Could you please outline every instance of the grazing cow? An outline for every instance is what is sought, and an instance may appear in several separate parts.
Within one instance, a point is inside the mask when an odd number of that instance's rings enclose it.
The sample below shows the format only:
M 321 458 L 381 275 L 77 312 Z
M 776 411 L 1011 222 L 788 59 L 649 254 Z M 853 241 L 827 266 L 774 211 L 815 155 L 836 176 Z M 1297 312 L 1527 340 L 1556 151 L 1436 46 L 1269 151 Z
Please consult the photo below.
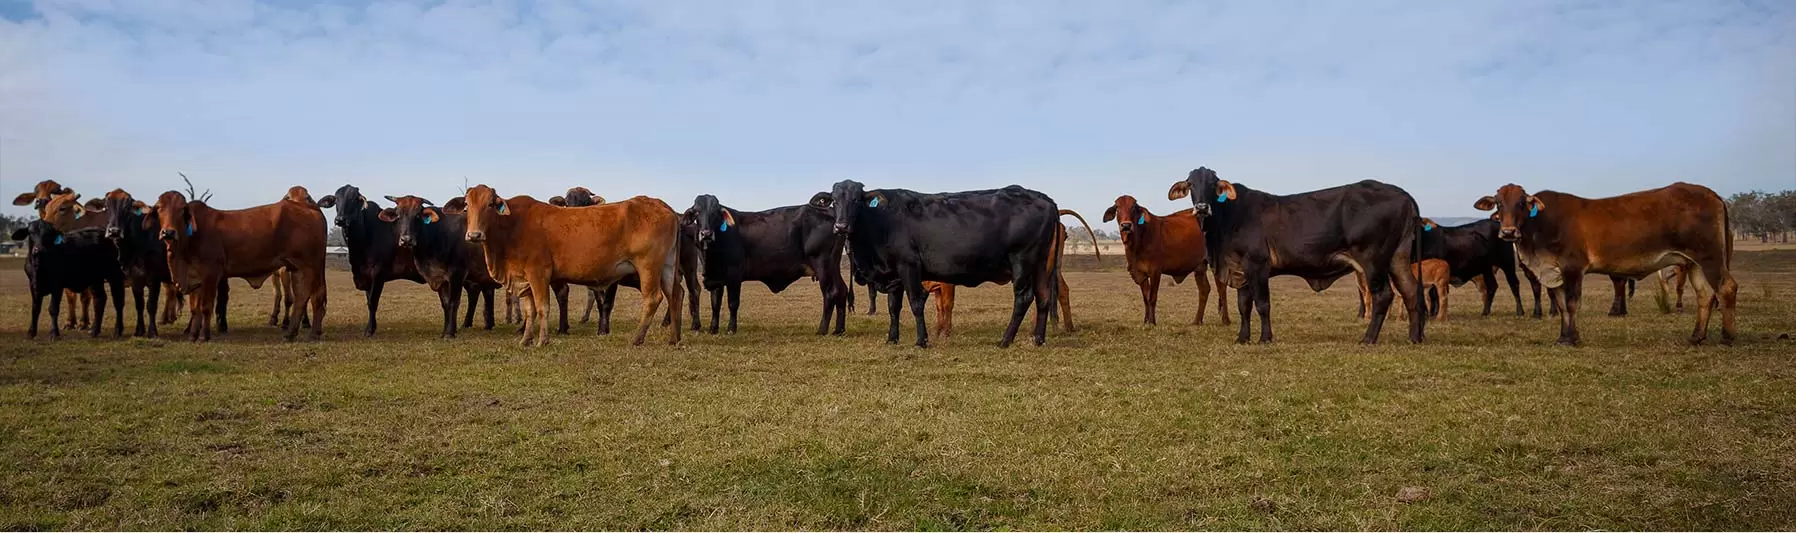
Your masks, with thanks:
M 1518 185 L 1508 184 L 1473 204 L 1478 210 L 1495 210 L 1500 223 L 1499 237 L 1515 244 L 1519 259 L 1543 281 L 1562 308 L 1559 344 L 1574 345 L 1580 341 L 1575 318 L 1581 303 L 1583 277 L 1587 272 L 1638 279 L 1669 266 L 1682 265 L 1691 272 L 1698 303 L 1697 322 L 1688 342 L 1699 345 L 1705 339 L 1713 300 L 1718 298 L 1723 316 L 1721 344 L 1731 344 L 1736 334 L 1735 319 L 1737 285 L 1731 273 L 1732 237 L 1726 204 L 1711 188 L 1679 182 L 1665 187 L 1604 198 L 1585 198 L 1552 190 L 1531 194 Z
M 553 282 L 606 287 L 633 273 L 639 276 L 643 297 L 642 320 L 632 344 L 642 344 L 653 316 L 665 299 L 671 320 L 668 344 L 678 344 L 681 331 L 679 313 L 680 276 L 678 271 L 680 230 L 679 216 L 662 201 L 640 195 L 618 203 L 576 208 L 561 208 L 521 195 L 506 200 L 485 184 L 469 189 L 465 196 L 469 208 L 465 239 L 481 245 L 492 278 L 521 282 L 527 297 L 522 345 L 539 345 L 548 344 L 546 317 Z
M 1182 283 L 1187 276 L 1195 275 L 1199 298 L 1194 324 L 1203 324 L 1210 288 L 1209 264 L 1202 229 L 1191 208 L 1163 217 L 1153 214 L 1139 204 L 1133 196 L 1122 195 L 1105 211 L 1103 222 L 1116 220 L 1124 247 L 1129 274 L 1140 289 L 1145 309 L 1144 324 L 1155 325 L 1161 276 L 1170 276 L 1176 284 Z M 1227 308 L 1227 299 L 1222 277 L 1215 278 L 1218 311 L 1224 325 L 1230 324 Z
M 1168 198 L 1175 200 L 1189 196 L 1202 225 L 1212 265 L 1237 291 L 1240 328 L 1236 342 L 1247 343 L 1250 330 L 1250 312 L 1257 307 L 1261 323 L 1260 343 L 1272 342 L 1269 277 L 1292 274 L 1310 280 L 1313 288 L 1322 280 L 1332 280 L 1353 272 L 1367 280 L 1373 300 L 1372 315 L 1362 343 L 1377 343 L 1393 294 L 1390 286 L 1393 279 L 1410 309 L 1410 342 L 1423 342 L 1425 313 L 1417 312 L 1419 286 L 1410 266 L 1421 259 L 1419 247 L 1420 218 L 1415 200 L 1399 187 L 1372 180 L 1293 195 L 1273 195 L 1220 179 L 1213 170 L 1200 166 L 1170 188 Z
M 955 303 L 955 285 L 932 281 L 924 282 L 925 293 L 936 296 L 937 320 L 934 334 L 939 337 L 949 337 L 952 333 L 952 316 Z M 1067 333 L 1075 333 L 1070 302 L 1070 288 L 1058 268 L 1050 267 L 1054 271 L 1058 290 L 1059 319 L 1062 330 Z M 1082 217 L 1075 212 L 1063 209 L 1058 211 L 1062 215 L 1071 215 L 1077 218 L 1086 228 L 1094 243 L 1094 256 L 1101 260 L 1101 255 L 1095 234 Z M 1056 248 L 1063 247 L 1068 236 L 1062 228 L 1056 232 L 1055 243 Z M 1056 321 L 1057 315 L 1051 312 L 1049 316 L 1050 322 Z M 1056 257 L 1052 260 L 1058 262 L 1060 258 Z
M 889 325 L 887 343 L 899 341 L 899 290 L 908 297 L 916 328 L 916 346 L 929 346 L 923 313 L 926 296 L 922 283 L 929 280 L 972 287 L 986 282 L 1014 282 L 1012 316 L 998 346 L 1009 347 L 1032 302 L 1037 307 L 1032 340 L 1038 346 L 1045 342 L 1048 315 L 1058 297 L 1055 234 L 1062 229 L 1056 203 L 1045 194 L 1014 185 L 1001 189 L 929 194 L 900 189 L 865 190 L 860 182 L 845 180 L 831 188 L 835 233 L 847 236 L 855 268 L 873 286 L 888 294 Z
M 480 290 L 487 298 L 486 328 L 493 326 L 492 293 L 501 286 L 488 273 L 480 246 L 467 242 L 464 238 L 467 226 L 465 213 L 446 213 L 430 205 L 430 201 L 414 196 L 388 197 L 396 205 L 378 213 L 381 220 L 392 223 L 399 246 L 408 249 L 416 262 L 416 269 L 433 291 L 437 292 L 443 315 L 443 338 L 453 338 L 456 334 L 456 313 L 464 290 Z M 479 303 L 478 298 L 470 298 L 470 310 Z
M 679 268 L 683 286 L 687 292 L 687 306 L 693 332 L 700 329 L 698 264 L 701 253 L 696 244 L 696 228 L 682 225 Z M 639 277 L 631 273 L 603 290 L 589 287 L 587 303 L 580 322 L 587 323 L 596 307 L 599 312 L 598 333 L 607 336 L 611 330 L 611 316 L 618 286 L 640 289 Z M 552 197 L 549 203 L 561 207 L 583 207 L 603 204 L 607 201 L 602 197 L 583 187 L 573 187 L 568 190 L 565 197 Z M 568 309 L 568 287 L 564 284 L 557 284 L 555 288 L 560 314 L 558 333 L 567 333 L 569 328 Z M 664 316 L 663 327 L 670 323 L 671 317 Z
M 327 195 L 316 204 L 321 207 L 337 209 L 334 224 L 342 229 L 343 241 L 348 250 L 351 274 L 356 288 L 365 292 L 368 317 L 364 332 L 366 336 L 373 336 L 377 329 L 377 314 L 382 293 L 386 282 L 402 280 L 424 284 L 424 279 L 418 272 L 410 249 L 400 246 L 393 223 L 381 219 L 382 207 L 366 198 L 353 185 L 343 185 L 332 195 Z
M 36 337 L 44 297 L 50 297 L 51 338 L 60 338 L 59 316 L 62 298 L 67 291 L 92 292 L 95 301 L 91 335 L 98 338 L 103 325 L 106 288 L 110 288 L 114 309 L 114 338 L 123 336 L 123 275 L 119 267 L 117 250 L 103 235 L 103 229 L 84 229 L 64 233 L 47 221 L 36 220 L 10 234 L 12 239 L 26 241 L 28 252 L 26 271 L 32 298 L 31 320 L 27 332 L 28 339 Z
M 218 290 L 229 277 L 245 278 L 257 289 L 263 280 L 283 268 L 293 269 L 293 300 L 299 307 L 300 319 L 290 321 L 283 338 L 293 340 L 301 326 L 309 317 L 312 339 L 320 339 L 325 321 L 326 289 L 324 272 L 326 228 L 322 213 L 317 209 L 286 200 L 241 210 L 217 210 L 200 201 L 189 202 L 181 192 L 167 191 L 144 214 L 154 217 L 161 239 L 166 244 L 170 275 L 182 292 L 191 293 L 188 335 L 197 342 L 211 339 L 210 322 L 219 305 Z
M 703 283 L 711 298 L 711 334 L 718 333 L 722 300 L 727 291 L 729 302 L 729 333 L 736 333 L 741 285 L 746 281 L 761 281 L 772 293 L 778 293 L 800 278 L 811 277 L 818 281 L 823 305 L 817 335 L 825 335 L 833 312 L 836 321 L 833 334 L 840 335 L 844 332 L 849 289 L 841 277 L 842 239 L 833 232 L 834 219 L 829 212 L 830 193 L 816 193 L 806 205 L 781 207 L 757 212 L 741 211 L 724 206 L 712 194 L 699 195 L 683 216 L 683 225 L 696 228 L 696 242 L 703 255 Z

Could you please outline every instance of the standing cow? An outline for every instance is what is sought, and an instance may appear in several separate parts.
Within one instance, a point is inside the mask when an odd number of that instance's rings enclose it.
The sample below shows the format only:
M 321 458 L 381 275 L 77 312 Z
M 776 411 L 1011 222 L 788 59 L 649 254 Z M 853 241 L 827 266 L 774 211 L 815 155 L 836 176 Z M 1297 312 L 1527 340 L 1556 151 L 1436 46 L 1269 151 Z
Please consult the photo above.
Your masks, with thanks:
M 1189 197 L 1205 231 L 1206 247 L 1213 265 L 1237 291 L 1240 326 L 1237 343 L 1249 342 L 1250 312 L 1257 307 L 1261 323 L 1260 343 L 1272 343 L 1269 278 L 1280 275 L 1293 275 L 1309 279 L 1314 288 L 1319 280 L 1331 280 L 1353 272 L 1366 280 L 1373 302 L 1371 319 L 1362 343 L 1376 344 L 1393 297 L 1392 281 L 1408 307 L 1411 343 L 1423 342 L 1425 313 L 1419 311 L 1418 282 L 1411 265 L 1421 260 L 1418 235 L 1421 220 L 1415 200 L 1404 189 L 1373 180 L 1293 195 L 1273 195 L 1220 179 L 1213 170 L 1200 166 L 1170 188 L 1168 198 L 1174 200 Z
M 167 191 L 143 213 L 159 230 L 159 237 L 165 243 L 171 276 L 182 292 L 191 294 L 188 334 L 195 342 L 210 340 L 212 332 L 211 321 L 220 308 L 218 290 L 231 277 L 247 278 L 253 288 L 284 267 L 294 270 L 293 302 L 300 307 L 300 320 L 290 320 L 283 338 L 293 340 L 302 324 L 310 318 L 310 338 L 316 340 L 322 337 L 327 294 L 324 275 L 326 227 L 321 211 L 287 200 L 241 210 L 217 210 L 202 201 L 190 201 L 178 191 Z
M 842 239 L 833 232 L 834 219 L 829 212 L 830 193 L 816 193 L 807 204 L 755 212 L 741 211 L 724 206 L 712 195 L 699 195 L 683 216 L 684 225 L 696 228 L 697 244 L 703 254 L 703 282 L 711 297 L 711 334 L 718 333 L 722 300 L 727 291 L 729 303 L 729 333 L 736 333 L 741 286 L 744 281 L 761 281 L 772 293 L 778 293 L 800 278 L 811 277 L 817 279 L 822 298 L 822 315 L 817 330 L 818 336 L 827 333 L 832 312 L 836 320 L 834 334 L 844 333 L 849 289 L 841 277 Z
M 889 323 L 888 344 L 899 341 L 899 292 L 908 297 L 916 328 L 916 346 L 929 346 L 924 314 L 926 296 L 923 281 L 936 281 L 971 287 L 990 282 L 1013 282 L 1013 314 L 998 346 L 1009 347 L 1032 303 L 1037 307 L 1032 341 L 1038 346 L 1045 342 L 1048 315 L 1058 295 L 1052 258 L 1060 251 L 1053 245 L 1055 232 L 1061 230 L 1056 203 L 1045 194 L 1014 185 L 1002 189 L 933 194 L 927 194 L 901 189 L 865 189 L 859 181 L 843 180 L 832 187 L 834 232 L 847 237 L 855 268 L 873 286 L 888 294 Z
M 682 225 L 679 269 L 683 285 L 687 292 L 687 305 L 692 331 L 698 331 L 700 327 L 698 266 L 700 253 L 696 243 L 696 229 L 689 225 Z M 589 321 L 596 306 L 599 316 L 598 333 L 607 336 L 611 331 L 611 314 L 616 301 L 616 294 L 619 286 L 641 290 L 638 276 L 631 274 L 602 290 L 588 287 L 588 299 L 580 323 Z M 548 203 L 562 207 L 582 207 L 605 204 L 607 200 L 584 187 L 575 186 L 567 190 L 565 197 L 552 197 Z M 568 329 L 568 287 L 564 284 L 557 284 L 554 289 L 561 314 L 558 333 L 566 333 Z M 664 317 L 663 326 L 670 324 L 671 317 Z
M 1699 312 L 1689 343 L 1699 344 L 1705 340 L 1711 311 L 1717 299 L 1723 315 L 1722 344 L 1731 344 L 1735 337 L 1735 309 L 1737 285 L 1731 273 L 1733 239 L 1724 200 L 1709 188 L 1678 181 L 1666 187 L 1612 197 L 1591 199 L 1548 190 L 1530 194 L 1519 185 L 1508 184 L 1473 204 L 1477 210 L 1492 211 L 1500 222 L 1499 237 L 1515 245 L 1520 260 L 1540 278 L 1562 310 L 1559 344 L 1576 345 L 1580 340 L 1575 318 L 1581 303 L 1583 278 L 1588 272 L 1637 279 L 1674 265 L 1682 265 L 1690 274 Z
M 429 201 L 415 196 L 387 197 L 395 207 L 382 210 L 379 215 L 383 221 L 392 223 L 399 246 L 408 249 L 416 264 L 416 269 L 433 291 L 437 292 L 443 315 L 442 338 L 456 337 L 456 314 L 464 290 L 470 293 L 468 320 L 471 326 L 472 313 L 479 304 L 478 294 L 486 297 L 485 328 L 490 329 L 494 326 L 493 307 L 493 293 L 501 286 L 488 272 L 480 246 L 465 241 L 466 215 L 460 212 L 450 213 L 430 205 Z
M 122 293 L 123 275 L 119 267 L 117 249 L 102 235 L 103 229 L 93 228 L 63 233 L 48 221 L 36 220 L 10 234 L 12 239 L 26 241 L 28 254 L 25 268 L 32 301 L 31 318 L 27 333 L 28 338 L 36 338 L 44 297 L 50 297 L 51 338 L 60 338 L 59 313 L 65 291 L 92 292 L 95 300 L 91 336 L 99 337 L 103 324 L 106 288 L 110 288 L 114 306 L 114 338 L 122 336 L 123 324 Z
M 373 336 L 377 328 L 377 314 L 382 293 L 387 282 L 401 280 L 424 284 L 424 279 L 418 272 L 410 250 L 399 245 L 393 223 L 380 218 L 381 206 L 365 198 L 356 187 L 346 184 L 317 202 L 319 207 L 337 209 L 334 224 L 343 230 L 342 236 L 349 253 L 350 270 L 356 289 L 365 292 L 368 315 L 364 331 L 365 336 Z
M 1133 196 L 1122 194 L 1104 214 L 1103 222 L 1116 220 L 1124 247 L 1128 271 L 1141 290 L 1144 307 L 1144 324 L 1155 325 L 1161 276 L 1170 276 L 1176 285 L 1181 283 L 1189 276 L 1194 276 L 1199 295 L 1197 310 L 1193 324 L 1202 325 L 1211 289 L 1208 257 L 1201 226 L 1192 209 L 1182 210 L 1163 217 L 1153 214 L 1139 204 Z M 1218 311 L 1224 325 L 1230 324 L 1226 294 L 1221 276 L 1215 278 Z

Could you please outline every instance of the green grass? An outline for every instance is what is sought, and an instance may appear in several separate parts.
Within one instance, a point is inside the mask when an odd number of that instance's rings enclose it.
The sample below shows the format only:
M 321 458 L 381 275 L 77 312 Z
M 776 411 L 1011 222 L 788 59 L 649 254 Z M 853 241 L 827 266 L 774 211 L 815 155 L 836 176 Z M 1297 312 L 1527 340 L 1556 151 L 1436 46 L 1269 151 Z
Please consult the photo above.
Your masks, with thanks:
M 588 324 L 540 349 L 519 349 L 509 327 L 440 341 L 435 297 L 416 284 L 389 285 L 378 337 L 362 339 L 363 299 L 342 272 L 333 272 L 325 342 L 285 343 L 264 322 L 269 291 L 234 290 L 234 332 L 214 343 L 90 340 L 78 332 L 59 342 L 24 340 L 28 306 L 18 262 L 1 262 L 0 365 L 0 529 L 1792 529 L 1796 520 L 1796 345 L 1777 336 L 1796 331 L 1796 252 L 1741 252 L 1741 341 L 1734 348 L 1685 346 L 1693 314 L 1660 315 L 1647 294 L 1636 295 L 1629 318 L 1606 318 L 1607 282 L 1592 278 L 1581 348 L 1553 347 L 1557 322 L 1511 317 L 1501 295 L 1498 316 L 1478 317 L 1472 289 L 1456 291 L 1451 321 L 1430 323 L 1427 345 L 1408 345 L 1399 326 L 1386 327 L 1383 346 L 1362 347 L 1351 283 L 1317 294 L 1288 278 L 1274 281 L 1275 346 L 1237 346 L 1211 307 L 1207 326 L 1190 326 L 1196 288 L 1165 283 L 1159 327 L 1140 326 L 1139 292 L 1115 266 L 1069 273 L 1079 333 L 1051 335 L 1047 347 L 994 348 L 1008 305 L 1008 287 L 962 290 L 954 337 L 926 351 L 903 345 L 884 344 L 885 319 L 854 314 L 846 337 L 815 337 L 815 285 L 800 284 L 777 296 L 751 285 L 736 336 L 689 335 L 681 347 L 626 345 L 639 311 L 634 290 L 621 291 L 613 336 L 594 336 Z M 1421 499 L 1398 501 L 1405 486 L 1424 489 Z

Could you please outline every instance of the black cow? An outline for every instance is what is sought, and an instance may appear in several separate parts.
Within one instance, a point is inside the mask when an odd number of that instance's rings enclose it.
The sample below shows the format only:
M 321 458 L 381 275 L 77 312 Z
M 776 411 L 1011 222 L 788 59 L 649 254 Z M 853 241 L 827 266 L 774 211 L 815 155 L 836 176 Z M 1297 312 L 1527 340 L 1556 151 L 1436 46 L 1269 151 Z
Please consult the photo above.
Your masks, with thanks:
M 1514 298 L 1516 316 L 1524 316 L 1526 312 L 1522 299 L 1517 271 L 1518 267 L 1513 245 L 1500 239 L 1497 234 L 1499 223 L 1494 220 L 1483 220 L 1459 226 L 1448 227 L 1436 225 L 1432 220 L 1423 220 L 1423 230 L 1420 235 L 1423 257 L 1443 259 L 1448 265 L 1451 284 L 1456 287 L 1475 280 L 1480 282 L 1484 316 L 1490 315 L 1497 289 L 1495 272 L 1502 272 Z M 1540 283 L 1532 274 L 1524 271 L 1530 283 L 1533 299 L 1533 317 L 1542 318 Z
M 380 219 L 381 207 L 363 196 L 356 187 L 346 184 L 338 189 L 335 194 L 326 196 L 318 202 L 319 207 L 337 209 L 334 224 L 341 228 L 344 243 L 348 249 L 352 278 L 357 290 L 365 291 L 368 313 L 364 334 L 371 337 L 376 332 L 379 301 L 385 284 L 390 281 L 404 280 L 424 284 L 424 279 L 418 272 L 410 251 L 399 246 L 393 224 Z
M 1292 195 L 1273 195 L 1220 179 L 1213 170 L 1200 166 L 1170 188 L 1168 198 L 1174 200 L 1189 196 L 1203 227 L 1212 267 L 1238 291 L 1237 309 L 1241 320 L 1237 343 L 1247 343 L 1250 330 L 1250 312 L 1257 307 L 1261 323 L 1260 343 L 1271 343 L 1269 278 L 1287 274 L 1311 280 L 1331 280 L 1356 271 L 1366 280 L 1373 299 L 1372 315 L 1362 343 L 1376 343 L 1393 298 L 1390 285 L 1394 280 L 1408 307 L 1411 343 L 1422 343 L 1425 313 L 1420 311 L 1419 282 L 1411 267 L 1422 259 L 1417 235 L 1422 227 L 1416 201 L 1403 189 L 1373 180 Z
M 381 221 L 392 223 L 398 245 L 410 251 L 417 271 L 431 289 L 437 293 L 443 314 L 443 339 L 456 337 L 456 314 L 464 289 L 470 293 L 468 319 L 471 325 L 472 313 L 482 294 L 486 298 L 485 329 L 493 328 L 493 294 L 501 286 L 489 275 L 483 250 L 478 243 L 469 243 L 463 238 L 466 232 L 466 217 L 464 213 L 449 213 L 432 206 L 428 200 L 414 196 L 396 197 L 386 196 L 396 206 L 379 211 Z
M 1013 314 L 998 346 L 1009 347 L 1031 303 L 1037 305 L 1032 341 L 1038 346 L 1045 342 L 1047 320 L 1058 297 L 1056 232 L 1061 228 L 1057 204 L 1045 194 L 1014 185 L 1002 189 L 930 194 L 900 189 L 865 190 L 861 183 L 846 179 L 832 187 L 833 231 L 847 237 L 855 268 L 872 286 L 889 295 L 888 343 L 898 342 L 900 291 L 908 297 L 916 328 L 916 345 L 923 348 L 929 344 L 924 321 L 925 293 L 922 282 L 933 281 L 971 287 L 990 282 L 1014 282 Z
M 701 253 L 696 244 L 696 228 L 682 225 L 680 237 L 680 253 L 678 269 L 688 298 L 688 309 L 692 331 L 700 331 L 698 266 Z M 584 324 L 596 305 L 599 315 L 598 334 L 610 334 L 611 325 L 610 320 L 618 286 L 640 289 L 640 278 L 635 274 L 628 274 L 617 283 L 602 289 L 588 288 L 589 294 L 588 304 L 581 320 Z M 607 200 L 583 187 L 569 188 L 565 196 L 551 197 L 550 204 L 562 207 L 581 207 L 604 204 Z M 551 287 L 555 292 L 561 314 L 558 333 L 568 333 L 568 308 L 569 287 L 563 283 L 557 283 Z M 664 315 L 662 326 L 670 324 L 672 319 L 671 315 Z
M 94 300 L 91 336 L 98 337 L 102 329 L 106 295 L 105 289 L 109 286 L 115 312 L 114 338 L 121 337 L 123 330 L 123 274 L 119 265 L 117 248 L 105 237 L 103 228 L 82 229 L 65 233 L 58 230 L 48 221 L 35 220 L 11 233 L 12 240 L 25 240 L 29 251 L 25 267 L 32 298 L 31 320 L 27 333 L 28 338 L 36 338 L 44 297 L 50 297 L 51 338 L 57 339 L 61 337 L 60 315 L 61 301 L 65 290 L 80 292 L 91 290 Z
M 158 322 L 154 316 L 159 304 L 159 295 L 163 284 L 172 282 L 164 244 L 155 231 L 145 226 L 155 224 L 155 219 L 142 215 L 148 207 L 122 190 L 116 190 L 105 196 L 107 219 L 103 234 L 112 241 L 118 252 L 118 261 L 124 275 L 130 282 L 137 311 L 137 323 L 134 336 L 158 337 Z M 149 321 L 145 319 L 145 290 L 148 294 Z
M 703 282 L 711 297 L 711 334 L 718 334 L 722 299 L 727 291 L 729 301 L 729 333 L 736 333 L 741 284 L 745 281 L 760 281 L 777 294 L 801 277 L 812 277 L 818 280 L 823 300 L 823 312 L 817 331 L 818 336 L 827 333 L 832 311 L 836 321 L 834 335 L 844 333 L 849 289 L 842 279 L 841 266 L 843 239 L 833 232 L 834 217 L 829 213 L 830 193 L 818 193 L 805 205 L 783 207 L 757 212 L 740 211 L 724 206 L 712 195 L 699 195 L 683 216 L 683 224 L 696 227 L 697 243 L 703 254 Z

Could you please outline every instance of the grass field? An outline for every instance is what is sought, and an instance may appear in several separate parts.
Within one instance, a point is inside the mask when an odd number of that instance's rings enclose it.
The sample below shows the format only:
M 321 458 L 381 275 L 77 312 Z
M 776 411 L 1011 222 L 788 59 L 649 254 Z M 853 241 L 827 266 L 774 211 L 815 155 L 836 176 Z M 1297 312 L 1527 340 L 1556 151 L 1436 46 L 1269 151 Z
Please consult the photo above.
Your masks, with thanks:
M 689 336 L 681 347 L 626 345 L 638 311 L 634 290 L 621 291 L 613 336 L 595 337 L 589 324 L 541 349 L 520 350 L 509 327 L 439 341 L 436 297 L 415 284 L 389 285 L 377 338 L 360 336 L 366 308 L 344 272 L 333 272 L 325 342 L 284 344 L 264 322 L 269 291 L 234 290 L 232 333 L 210 344 L 144 340 L 25 341 L 28 298 L 17 260 L 0 265 L 0 529 L 1315 529 L 1792 529 L 1796 514 L 1796 343 L 1778 336 L 1796 332 L 1796 250 L 1739 253 L 1741 338 L 1735 347 L 1686 346 L 1692 314 L 1660 315 L 1644 282 L 1627 318 L 1607 318 L 1608 284 L 1590 280 L 1581 348 L 1554 347 L 1557 322 L 1513 317 L 1505 294 L 1492 317 L 1478 317 L 1471 286 L 1455 292 L 1452 320 L 1430 323 L 1427 345 L 1408 346 L 1400 326 L 1387 327 L 1382 346 L 1362 348 L 1351 283 L 1314 294 L 1293 278 L 1274 280 L 1275 346 L 1237 346 L 1212 307 L 1206 326 L 1191 326 L 1195 289 L 1167 284 L 1159 327 L 1142 327 L 1139 292 L 1115 265 L 1069 272 L 1079 333 L 1050 335 L 1048 346 L 995 349 L 1009 288 L 962 290 L 954 338 L 925 351 L 904 345 L 884 344 L 885 319 L 853 314 L 846 337 L 815 337 L 816 286 L 804 282 L 777 296 L 757 284 L 745 291 L 740 334 Z

